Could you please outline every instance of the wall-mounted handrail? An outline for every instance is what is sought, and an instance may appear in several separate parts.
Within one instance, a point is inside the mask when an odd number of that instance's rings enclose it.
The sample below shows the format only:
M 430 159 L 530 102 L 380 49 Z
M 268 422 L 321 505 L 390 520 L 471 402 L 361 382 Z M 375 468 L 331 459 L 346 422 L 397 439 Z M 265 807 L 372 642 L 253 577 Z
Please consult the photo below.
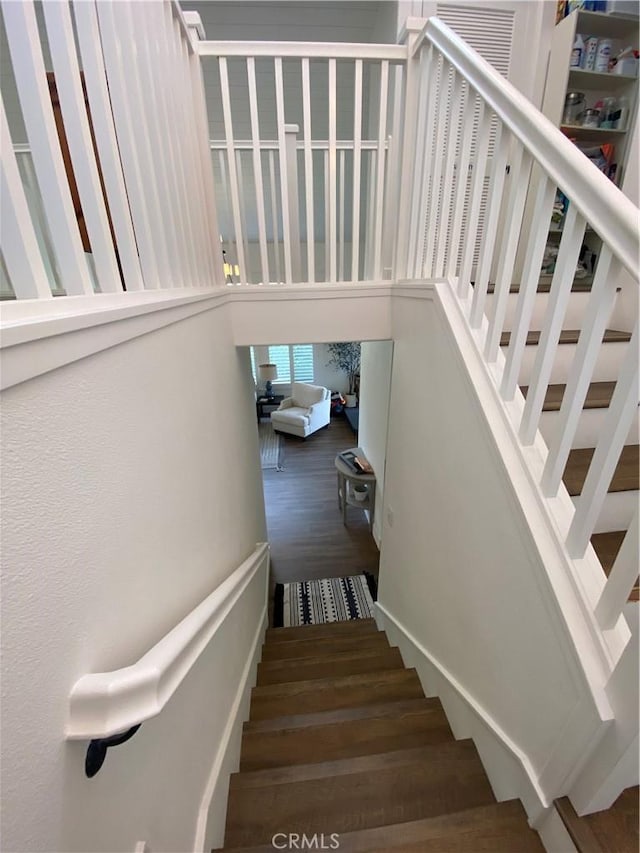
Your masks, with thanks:
M 134 664 L 114 671 L 88 674 L 78 680 L 71 690 L 69 716 L 65 735 L 67 739 L 100 739 L 119 734 L 156 715 L 161 711 L 212 639 L 246 588 L 261 568 L 268 569 L 268 543 L 258 543 L 252 554 L 224 581 L 180 622 Z
M 441 20 L 430 17 L 413 47 L 414 55 L 427 40 L 453 65 L 539 163 L 557 186 L 570 197 L 582 216 L 610 247 L 613 253 L 632 275 L 636 275 L 638 259 L 638 233 L 640 222 L 637 208 L 593 163 L 589 162 L 570 140 L 508 81 Z

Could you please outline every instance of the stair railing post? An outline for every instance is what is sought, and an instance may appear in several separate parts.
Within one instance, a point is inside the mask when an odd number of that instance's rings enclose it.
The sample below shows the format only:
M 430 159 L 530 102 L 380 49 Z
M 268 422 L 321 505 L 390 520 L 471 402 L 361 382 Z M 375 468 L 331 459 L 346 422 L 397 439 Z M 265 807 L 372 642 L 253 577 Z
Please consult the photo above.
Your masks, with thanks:
M 418 111 L 420 80 L 420 50 L 412 57 L 414 45 L 426 22 L 426 18 L 408 17 L 399 40 L 407 46 L 406 81 L 402 129 L 400 187 L 398 203 L 397 238 L 393 263 L 392 279 L 396 281 L 408 277 L 408 254 L 411 229 L 417 227 L 416 223 L 411 221 L 411 206 L 414 186 L 415 146 L 416 122 Z
M 301 282 L 301 255 L 299 209 L 299 196 L 297 150 L 297 135 L 300 127 L 296 124 L 285 124 L 285 131 L 287 188 L 289 211 L 289 234 L 291 250 L 292 276 L 293 282 Z

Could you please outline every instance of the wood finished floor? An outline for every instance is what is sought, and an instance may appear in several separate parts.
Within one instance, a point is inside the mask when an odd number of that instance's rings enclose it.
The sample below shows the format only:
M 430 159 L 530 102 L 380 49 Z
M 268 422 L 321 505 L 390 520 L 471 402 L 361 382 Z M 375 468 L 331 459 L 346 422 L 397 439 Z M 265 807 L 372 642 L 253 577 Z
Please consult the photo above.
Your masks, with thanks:
M 347 513 L 347 527 L 343 524 L 337 501 L 336 473 L 334 462 L 336 453 L 356 445 L 356 438 L 345 420 L 336 417 L 328 427 L 315 433 L 304 441 L 293 436 L 281 435 L 284 446 L 284 471 L 264 470 L 263 477 L 268 532 L 271 549 L 271 584 L 357 574 L 367 571 L 377 576 L 379 554 L 363 511 L 349 507 Z

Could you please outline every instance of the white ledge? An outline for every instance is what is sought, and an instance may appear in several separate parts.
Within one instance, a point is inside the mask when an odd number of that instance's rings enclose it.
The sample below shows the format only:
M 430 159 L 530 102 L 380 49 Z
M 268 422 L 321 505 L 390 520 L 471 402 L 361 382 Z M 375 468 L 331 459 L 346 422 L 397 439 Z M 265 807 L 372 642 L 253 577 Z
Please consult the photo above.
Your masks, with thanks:
M 110 736 L 123 731 L 156 715 L 161 711 L 212 639 L 246 588 L 259 570 L 268 560 L 268 543 L 258 543 L 252 554 L 224 581 L 177 625 L 133 665 L 111 672 L 87 674 L 78 680 L 71 691 L 69 717 L 65 734 L 67 739 L 90 739 Z

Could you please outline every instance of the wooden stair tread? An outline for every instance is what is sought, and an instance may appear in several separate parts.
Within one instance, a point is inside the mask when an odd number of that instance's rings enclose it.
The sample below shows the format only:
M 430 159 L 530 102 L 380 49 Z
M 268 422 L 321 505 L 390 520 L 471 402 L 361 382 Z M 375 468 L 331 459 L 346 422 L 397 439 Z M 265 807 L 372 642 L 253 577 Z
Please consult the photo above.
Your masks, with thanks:
M 398 649 L 389 647 L 378 649 L 361 649 L 339 654 L 290 660 L 291 659 L 267 661 L 258 665 L 257 684 L 261 685 L 314 679 L 328 677 L 404 668 L 402 658 Z
M 610 404 L 611 398 L 615 388 L 616 382 L 601 381 L 599 382 L 594 382 L 589 385 L 582 409 L 607 408 Z M 559 411 L 561 406 L 566 387 L 566 384 L 550 384 L 547 388 L 542 411 Z M 528 391 L 528 386 L 521 386 L 522 393 L 526 398 Z
M 300 714 L 402 699 L 418 698 L 424 695 L 415 670 L 394 669 L 377 672 L 258 686 L 252 690 L 250 720 L 281 716 L 285 713 Z
M 414 707 L 401 713 L 396 709 L 392 712 L 375 713 L 378 706 L 370 706 L 368 717 L 361 715 L 352 719 L 318 722 L 304 726 L 273 728 L 269 731 L 261 730 L 244 730 L 239 771 L 246 771 L 335 760 L 407 749 L 454 740 L 441 704 L 428 705 L 418 702 Z
M 603 336 L 603 343 L 625 343 L 631 341 L 631 333 L 617 330 L 606 329 Z M 580 330 L 562 330 L 559 340 L 559 344 L 575 344 L 578 342 Z M 541 333 L 540 331 L 529 331 L 526 341 L 527 346 L 538 345 Z M 510 331 L 502 332 L 500 346 L 508 346 L 510 341 Z
M 244 732 L 267 732 L 277 730 L 300 728 L 311 726 L 329 725 L 335 723 L 408 714 L 425 710 L 436 709 L 443 710 L 439 699 L 422 697 L 412 699 L 379 703 L 361 706 L 342 708 L 320 712 L 285 716 L 254 721 L 244 722 Z
M 544 849 L 537 834 L 529 828 L 525 812 L 518 800 L 511 800 L 500 803 L 494 803 L 434 817 L 349 832 L 340 834 L 340 849 L 355 853 L 382 853 L 387 850 L 433 853 L 516 853 L 542 853 Z M 256 847 L 236 848 L 237 853 L 273 853 L 272 844 Z
M 609 576 L 627 531 L 611 531 L 592 535 L 591 542 L 603 568 L 607 576 Z M 628 601 L 636 601 L 640 600 L 640 585 L 637 579 L 635 587 L 631 590 Z
M 617 465 L 608 492 L 615 492 L 633 490 L 638 490 L 640 485 L 639 466 L 639 445 L 627 445 L 623 449 Z M 575 449 L 570 452 L 563 476 L 564 483 L 570 495 L 575 496 L 581 493 L 594 450 L 592 447 L 584 449 Z
M 344 652 L 353 652 L 354 650 L 391 648 L 384 632 L 372 632 L 365 635 L 348 635 L 336 637 L 329 637 L 307 640 L 291 640 L 264 644 L 262 651 L 262 661 L 268 661 L 323 656 L 329 654 L 338 654 Z
M 571 288 L 571 292 L 589 293 L 592 288 L 592 281 L 589 279 L 585 281 L 574 280 Z M 551 289 L 551 281 L 539 281 L 537 288 L 537 293 L 549 293 Z M 517 283 L 512 283 L 509 289 L 509 293 L 514 294 L 520 292 L 520 285 Z M 495 283 L 489 282 L 487 289 L 487 293 L 492 294 L 495 292 Z
M 229 796 L 226 842 L 229 846 L 268 843 L 274 833 L 291 826 L 299 833 L 342 833 L 382 825 L 422 819 L 496 802 L 472 741 L 468 740 L 434 745 L 427 747 L 311 765 L 257 771 L 232 775 Z
M 638 827 L 639 819 L 639 787 L 635 786 L 624 790 L 616 801 L 609 809 L 580 817 L 576 813 L 569 799 L 565 797 L 555 801 L 554 805 L 579 853 L 637 853 L 640 839 Z
M 266 642 L 271 643 L 292 640 L 305 640 L 326 637 L 346 636 L 351 634 L 370 633 L 379 633 L 375 620 L 371 619 L 356 619 L 339 622 L 324 623 L 315 625 L 307 625 L 273 628 L 268 628 L 266 632 Z

